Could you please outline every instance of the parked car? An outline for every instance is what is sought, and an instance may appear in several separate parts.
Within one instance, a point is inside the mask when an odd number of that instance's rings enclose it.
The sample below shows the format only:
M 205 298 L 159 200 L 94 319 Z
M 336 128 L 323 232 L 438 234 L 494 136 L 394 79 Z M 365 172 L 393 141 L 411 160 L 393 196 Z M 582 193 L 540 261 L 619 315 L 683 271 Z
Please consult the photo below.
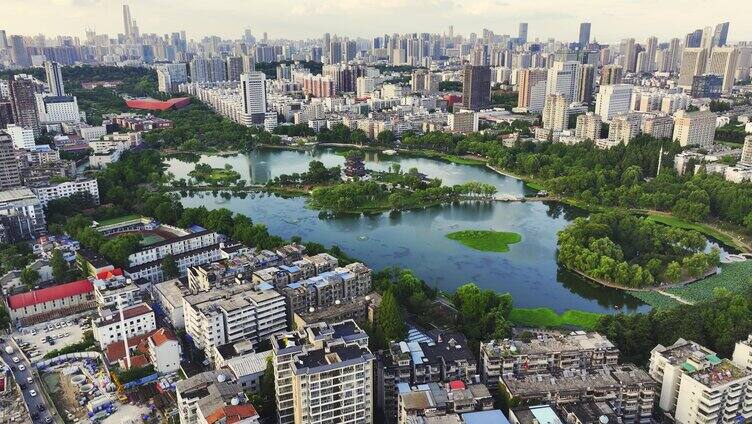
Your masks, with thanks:
M 24 371 L 26 369 L 24 365 L 22 364 L 18 366 L 19 371 Z
M 12 357 L 12 361 L 15 363 L 19 363 L 20 361 L 20 360 L 17 356 L 13 356 L 15 357 Z
M 31 397 L 35 397 L 37 394 L 37 392 L 35 390 L 31 389 L 30 391 L 29 389 L 29 394 Z

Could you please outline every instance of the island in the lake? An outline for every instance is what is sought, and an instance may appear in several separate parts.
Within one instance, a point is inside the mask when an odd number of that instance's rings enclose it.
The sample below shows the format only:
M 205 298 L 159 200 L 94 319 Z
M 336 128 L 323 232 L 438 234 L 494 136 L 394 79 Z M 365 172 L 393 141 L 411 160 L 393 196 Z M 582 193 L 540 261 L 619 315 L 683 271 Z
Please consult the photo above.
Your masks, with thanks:
M 490 252 L 508 252 L 511 244 L 519 243 L 522 238 L 520 234 L 512 232 L 507 232 L 487 230 L 465 230 L 450 233 L 445 236 L 448 238 L 457 241 L 468 247 L 481 251 Z

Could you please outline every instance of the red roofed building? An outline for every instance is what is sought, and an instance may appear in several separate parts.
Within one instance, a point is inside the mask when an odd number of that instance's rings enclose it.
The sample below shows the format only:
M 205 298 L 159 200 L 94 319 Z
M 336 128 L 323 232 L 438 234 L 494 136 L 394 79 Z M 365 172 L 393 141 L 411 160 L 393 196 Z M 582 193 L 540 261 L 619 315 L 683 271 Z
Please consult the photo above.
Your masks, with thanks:
M 137 336 L 128 339 L 128 345 L 131 351 L 131 367 L 142 366 L 150 363 L 154 365 L 156 371 L 163 374 L 177 371 L 179 369 L 182 355 L 182 348 L 176 337 L 166 329 L 162 328 Z M 127 367 L 127 363 L 125 351 L 125 344 L 121 341 L 117 341 L 107 346 L 104 350 L 106 358 L 111 365 L 117 363 L 123 367 Z
M 28 325 L 77 313 L 96 307 L 93 292 L 93 283 L 89 280 L 80 280 L 9 296 L 7 300 L 10 316 L 13 321 L 18 321 L 23 325 Z
M 207 416 L 205 418 L 200 416 L 198 422 L 202 424 L 245 424 L 258 423 L 259 421 L 258 415 L 252 404 L 244 404 L 242 405 L 235 405 L 223 406 L 214 410 Z
M 139 98 L 126 100 L 126 103 L 129 108 L 143 110 L 149 110 L 162 111 L 170 109 L 180 109 L 190 104 L 191 99 L 188 97 L 182 97 L 180 98 L 174 98 L 164 101 L 162 101 L 150 98 Z

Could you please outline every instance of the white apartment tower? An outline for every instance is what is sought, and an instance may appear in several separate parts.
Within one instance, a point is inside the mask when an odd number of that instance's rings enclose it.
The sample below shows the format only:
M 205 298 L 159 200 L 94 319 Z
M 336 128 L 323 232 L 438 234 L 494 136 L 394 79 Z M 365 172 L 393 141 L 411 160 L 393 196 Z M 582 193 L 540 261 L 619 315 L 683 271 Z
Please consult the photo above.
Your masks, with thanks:
M 629 84 L 614 84 L 612 85 L 605 85 L 601 86 L 596 97 L 595 113 L 599 115 L 605 122 L 609 122 L 616 115 L 629 112 L 631 104 L 633 86 Z
M 569 102 L 576 100 L 579 94 L 580 70 L 580 63 L 576 61 L 570 61 L 562 62 L 556 61 L 549 70 L 547 76 L 547 82 L 546 95 L 557 94 L 563 94 Z
M 368 348 L 368 336 L 352 319 L 335 324 L 317 323 L 305 327 L 298 331 L 278 335 L 272 338 L 273 358 L 278 419 L 279 424 L 358 423 L 369 424 L 374 422 L 373 397 L 373 374 L 374 356 Z
M 568 123 L 568 118 L 567 107 L 569 102 L 563 93 L 549 94 L 546 97 L 543 113 L 543 128 L 548 130 L 561 131 L 567 129 Z
M 678 141 L 682 147 L 691 145 L 695 145 L 705 147 L 709 146 L 714 142 L 715 130 L 716 116 L 713 112 L 707 111 L 688 112 L 681 110 L 676 113 L 674 117 L 674 125 L 673 140 Z

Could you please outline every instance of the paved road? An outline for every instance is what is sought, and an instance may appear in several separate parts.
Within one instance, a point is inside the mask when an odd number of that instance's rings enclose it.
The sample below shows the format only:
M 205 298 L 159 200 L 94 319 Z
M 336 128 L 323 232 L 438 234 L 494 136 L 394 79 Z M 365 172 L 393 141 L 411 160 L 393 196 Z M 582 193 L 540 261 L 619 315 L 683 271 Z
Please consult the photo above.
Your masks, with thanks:
M 28 377 L 34 377 L 31 371 L 31 366 L 21 353 L 19 348 L 7 335 L 0 344 L 0 352 L 4 361 L 13 368 L 11 370 L 16 380 L 22 385 L 27 386 L 22 391 L 24 400 L 27 405 L 30 412 L 39 412 L 39 417 L 33 423 L 44 423 L 46 418 L 50 417 L 49 408 L 41 391 L 40 386 L 41 383 L 35 377 L 31 384 L 26 381 Z M 6 354 L 5 347 L 10 343 L 14 350 L 13 354 Z M 36 396 L 32 397 L 29 392 L 32 389 L 36 391 Z M 20 361 L 14 364 L 12 358 L 17 357 Z M 19 371 L 19 364 L 25 367 L 24 371 Z M 44 408 L 43 412 L 38 409 L 41 404 Z

